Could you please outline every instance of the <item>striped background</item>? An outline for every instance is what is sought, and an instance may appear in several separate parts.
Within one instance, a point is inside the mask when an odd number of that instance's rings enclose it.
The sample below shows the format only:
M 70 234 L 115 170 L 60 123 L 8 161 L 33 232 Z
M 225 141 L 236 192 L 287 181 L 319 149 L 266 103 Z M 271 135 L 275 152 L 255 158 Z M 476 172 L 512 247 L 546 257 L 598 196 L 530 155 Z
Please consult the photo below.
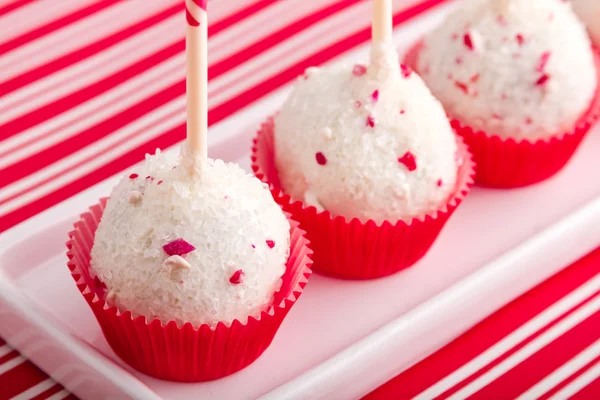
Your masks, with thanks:
M 0 0 L 0 233 L 140 161 L 145 153 L 173 145 L 184 137 L 185 95 L 183 0 Z M 471 331 L 369 395 L 371 399 L 400 398 L 512 398 L 563 397 L 600 398 L 600 328 L 600 275 L 600 250 L 572 266 L 479 324 Z M 225 121 L 238 111 L 284 85 L 309 66 L 323 63 L 370 39 L 368 0 L 211 0 L 210 9 L 209 125 Z M 62 399 L 71 395 L 0 340 L 0 398 Z M 395 0 L 394 9 L 397 26 L 447 0 Z

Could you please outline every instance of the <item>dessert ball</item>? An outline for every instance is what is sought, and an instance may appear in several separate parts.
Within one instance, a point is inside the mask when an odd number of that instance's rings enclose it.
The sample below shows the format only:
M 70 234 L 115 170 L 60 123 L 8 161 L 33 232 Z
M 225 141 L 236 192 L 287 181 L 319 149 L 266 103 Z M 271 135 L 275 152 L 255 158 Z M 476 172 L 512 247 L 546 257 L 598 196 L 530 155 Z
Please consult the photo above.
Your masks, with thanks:
M 597 45 L 600 44 L 600 2 L 597 0 L 572 0 L 573 7 L 578 16 L 587 26 L 590 35 L 592 39 Z
M 348 219 L 372 220 L 376 222 L 406 220 L 429 213 L 443 205 L 454 191 L 457 178 L 457 142 L 441 104 L 435 99 L 416 73 L 398 63 L 398 56 L 392 46 L 374 46 L 371 65 L 349 64 L 309 69 L 299 80 L 275 120 L 275 160 L 283 190 L 297 200 Z
M 553 136 L 572 129 L 578 119 L 589 108 L 597 86 L 596 72 L 591 44 L 584 27 L 577 18 L 568 2 L 557 0 L 470 0 L 463 3 L 441 26 L 426 37 L 418 61 L 418 69 L 426 83 L 451 116 L 476 129 L 505 138 L 536 140 Z
M 257 316 L 271 304 L 274 294 L 280 287 L 288 256 L 290 241 L 288 220 L 271 196 L 264 184 L 235 165 L 218 160 L 208 160 L 206 170 L 200 179 L 193 178 L 186 168 L 178 167 L 179 159 L 158 154 L 147 157 L 145 164 L 135 169 L 114 188 L 96 233 L 91 260 L 92 271 L 107 287 L 106 301 L 124 311 L 131 311 L 134 316 L 143 315 L 149 319 L 158 318 L 164 323 L 175 320 L 179 326 L 187 322 L 197 327 L 202 324 L 214 326 L 219 322 L 229 324 L 235 319 L 245 322 L 248 316 Z

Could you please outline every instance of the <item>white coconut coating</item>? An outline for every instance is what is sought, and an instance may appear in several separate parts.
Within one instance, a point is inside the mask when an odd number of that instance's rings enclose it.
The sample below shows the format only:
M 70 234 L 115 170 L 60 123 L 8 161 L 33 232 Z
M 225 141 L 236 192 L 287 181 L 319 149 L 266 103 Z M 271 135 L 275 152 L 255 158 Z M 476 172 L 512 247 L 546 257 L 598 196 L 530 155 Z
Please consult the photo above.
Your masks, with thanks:
M 600 1 L 596 0 L 572 0 L 573 7 L 578 16 L 587 26 L 589 34 L 596 45 L 600 45 Z
M 114 188 L 97 230 L 92 251 L 92 271 L 107 285 L 107 302 L 117 305 L 120 310 L 159 319 L 164 323 L 175 320 L 178 325 L 189 322 L 196 327 L 202 324 L 216 325 L 219 321 L 229 325 L 235 319 L 245 322 L 248 316 L 256 316 L 271 305 L 274 293 L 279 289 L 289 252 L 290 241 L 288 221 L 264 184 L 235 165 L 218 160 L 208 160 L 207 168 L 201 180 L 193 179 L 184 168 L 172 168 L 180 162 L 174 157 L 158 154 L 147 158 L 144 165 L 134 169 Z M 196 248 L 187 254 L 168 254 L 162 247 L 180 238 Z
M 311 68 L 300 78 L 275 120 L 275 149 L 276 163 L 283 189 L 295 199 L 349 219 L 358 218 L 362 221 L 372 220 L 376 222 L 406 220 L 429 213 L 443 205 L 454 191 L 457 178 L 456 139 L 441 105 L 432 95 L 417 74 L 399 65 L 396 51 L 390 47 L 376 47 L 372 56 L 375 62 L 368 66 L 350 64 L 320 68 Z
M 559 0 L 469 0 L 461 4 L 438 29 L 429 34 L 419 55 L 418 70 L 433 93 L 442 103 L 450 115 L 479 130 L 505 138 L 537 140 L 561 134 L 573 128 L 576 122 L 588 108 L 596 91 L 597 81 L 591 44 L 584 27 L 573 12 L 570 3 Z

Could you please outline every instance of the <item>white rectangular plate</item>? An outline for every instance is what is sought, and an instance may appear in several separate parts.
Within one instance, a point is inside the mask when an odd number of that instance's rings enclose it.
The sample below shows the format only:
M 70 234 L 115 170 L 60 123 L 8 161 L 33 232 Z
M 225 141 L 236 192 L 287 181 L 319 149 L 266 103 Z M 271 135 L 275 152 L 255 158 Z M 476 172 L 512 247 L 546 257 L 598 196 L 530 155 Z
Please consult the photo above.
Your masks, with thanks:
M 497 190 L 475 189 L 452 218 L 427 256 L 411 269 L 387 278 L 364 282 L 344 281 L 313 275 L 301 299 L 290 313 L 269 349 L 253 364 L 241 372 L 217 381 L 194 384 L 171 383 L 152 379 L 129 369 L 110 350 L 91 312 L 77 290 L 67 270 L 64 243 L 71 225 L 80 213 L 108 193 L 119 177 L 114 177 L 48 210 L 0 236 L 0 336 L 82 398 L 127 397 L 146 399 L 252 399 L 260 397 L 272 399 L 331 398 L 355 398 L 365 394 L 445 344 L 498 308 L 596 247 L 600 241 L 600 199 L 600 186 L 592 184 L 590 174 L 600 169 L 600 130 L 596 129 L 587 138 L 575 158 L 561 174 L 545 183 L 521 190 Z M 211 156 L 238 161 L 247 168 L 250 139 L 262 119 L 277 109 L 287 91 L 287 87 L 211 129 Z M 440 20 L 449 7 L 441 7 L 398 30 L 396 37 L 402 51 Z M 346 57 L 366 57 L 368 49 L 364 46 Z

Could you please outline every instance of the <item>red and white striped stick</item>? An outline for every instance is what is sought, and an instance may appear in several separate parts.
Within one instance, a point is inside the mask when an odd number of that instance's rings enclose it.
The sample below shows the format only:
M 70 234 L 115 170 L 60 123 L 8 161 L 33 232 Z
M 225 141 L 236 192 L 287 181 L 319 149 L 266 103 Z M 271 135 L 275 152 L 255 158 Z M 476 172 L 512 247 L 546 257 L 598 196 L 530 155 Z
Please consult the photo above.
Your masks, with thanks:
M 207 156 L 208 108 L 208 87 L 207 71 L 208 67 L 207 48 L 208 25 L 207 20 L 207 0 L 186 0 L 186 18 L 187 22 L 186 39 L 187 74 L 186 86 L 187 94 L 187 140 L 182 150 L 183 164 L 191 167 L 191 170 L 200 174 L 205 168 Z

